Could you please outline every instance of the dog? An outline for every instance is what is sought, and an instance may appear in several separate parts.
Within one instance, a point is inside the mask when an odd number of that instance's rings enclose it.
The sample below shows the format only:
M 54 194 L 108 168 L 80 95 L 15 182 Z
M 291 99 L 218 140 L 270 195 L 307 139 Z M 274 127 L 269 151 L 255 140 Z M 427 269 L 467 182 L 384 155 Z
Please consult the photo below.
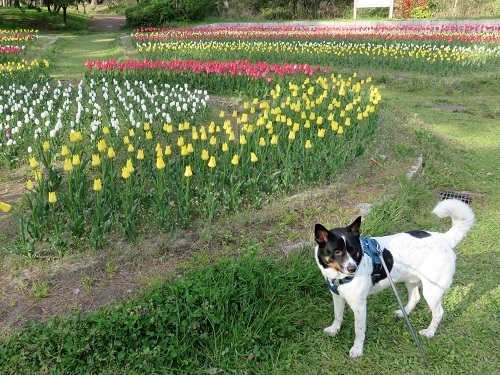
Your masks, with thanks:
M 321 224 L 315 224 L 315 256 L 317 264 L 331 291 L 334 307 L 334 320 L 332 325 L 324 329 L 327 334 L 334 335 L 340 330 L 343 319 L 343 314 L 346 301 L 353 311 L 355 323 L 355 337 L 354 344 L 348 354 L 353 358 L 362 356 L 366 327 L 367 296 L 380 291 L 390 285 L 388 278 L 377 252 L 374 248 L 382 250 L 382 255 L 393 282 L 405 282 L 408 292 L 408 300 L 404 311 L 409 314 L 420 299 L 419 285 L 422 287 L 422 293 L 432 312 L 432 319 L 428 327 L 419 331 L 421 335 L 429 338 L 433 337 L 443 316 L 442 297 L 451 285 L 455 269 L 456 255 L 453 250 L 472 227 L 475 219 L 472 209 L 465 203 L 456 199 L 450 199 L 439 202 L 432 212 L 441 218 L 451 217 L 453 226 L 445 233 L 441 233 L 417 230 L 380 237 L 367 238 L 360 236 L 361 216 L 347 227 L 328 230 Z M 396 316 L 404 317 L 402 310 L 396 310 Z

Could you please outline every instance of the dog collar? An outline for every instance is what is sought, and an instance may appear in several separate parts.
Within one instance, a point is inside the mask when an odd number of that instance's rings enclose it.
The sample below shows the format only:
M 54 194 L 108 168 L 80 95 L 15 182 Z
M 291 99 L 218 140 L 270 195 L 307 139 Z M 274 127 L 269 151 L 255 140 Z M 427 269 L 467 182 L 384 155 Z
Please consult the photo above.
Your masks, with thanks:
M 360 236 L 360 240 L 363 252 L 371 258 L 373 269 L 371 276 L 372 278 L 372 283 L 375 284 L 375 282 L 380 276 L 381 271 L 382 267 L 382 263 L 379 255 L 379 251 L 380 247 L 377 241 L 371 238 Z M 327 284 L 330 290 L 335 294 L 339 295 L 338 286 L 346 284 L 353 280 L 354 276 L 353 276 L 342 279 L 333 279 L 325 278 Z
M 325 278 L 327 284 L 330 290 L 334 293 L 338 295 L 339 295 L 338 287 L 341 285 L 346 284 L 353 280 L 354 276 L 350 276 L 352 277 L 347 277 L 343 279 L 333 279 Z

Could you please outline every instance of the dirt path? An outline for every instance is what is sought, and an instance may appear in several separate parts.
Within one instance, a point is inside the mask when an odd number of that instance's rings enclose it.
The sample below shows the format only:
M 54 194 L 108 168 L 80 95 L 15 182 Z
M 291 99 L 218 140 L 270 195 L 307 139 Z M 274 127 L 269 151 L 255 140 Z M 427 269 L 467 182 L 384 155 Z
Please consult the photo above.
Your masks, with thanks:
M 118 31 L 123 28 L 126 24 L 126 20 L 125 16 L 121 15 L 116 15 L 99 14 L 92 16 L 89 26 L 89 30 L 98 31 Z

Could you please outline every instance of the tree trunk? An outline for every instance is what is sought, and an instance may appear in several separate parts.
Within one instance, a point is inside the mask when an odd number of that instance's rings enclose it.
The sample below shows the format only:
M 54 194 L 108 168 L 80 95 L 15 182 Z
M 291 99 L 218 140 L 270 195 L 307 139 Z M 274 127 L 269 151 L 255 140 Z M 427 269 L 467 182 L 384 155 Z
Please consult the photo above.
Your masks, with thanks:
M 67 21 L 67 5 L 65 4 L 61 6 L 63 10 L 63 22 L 66 27 Z

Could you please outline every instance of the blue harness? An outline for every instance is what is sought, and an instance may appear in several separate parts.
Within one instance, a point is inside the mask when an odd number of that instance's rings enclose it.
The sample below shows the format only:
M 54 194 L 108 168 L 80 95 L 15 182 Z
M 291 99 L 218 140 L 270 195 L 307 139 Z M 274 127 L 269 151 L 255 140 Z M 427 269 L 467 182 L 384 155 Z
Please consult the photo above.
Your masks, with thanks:
M 371 238 L 360 236 L 360 240 L 362 247 L 363 252 L 369 256 L 372 260 L 373 270 L 371 275 L 372 279 L 372 283 L 375 284 L 376 279 L 380 277 L 381 272 L 382 268 L 382 262 L 380 257 L 379 252 L 380 247 L 377 241 Z M 327 284 L 330 290 L 334 293 L 338 295 L 339 294 L 338 289 L 339 286 L 351 282 L 355 276 L 353 276 L 340 279 L 333 279 L 325 278 Z

